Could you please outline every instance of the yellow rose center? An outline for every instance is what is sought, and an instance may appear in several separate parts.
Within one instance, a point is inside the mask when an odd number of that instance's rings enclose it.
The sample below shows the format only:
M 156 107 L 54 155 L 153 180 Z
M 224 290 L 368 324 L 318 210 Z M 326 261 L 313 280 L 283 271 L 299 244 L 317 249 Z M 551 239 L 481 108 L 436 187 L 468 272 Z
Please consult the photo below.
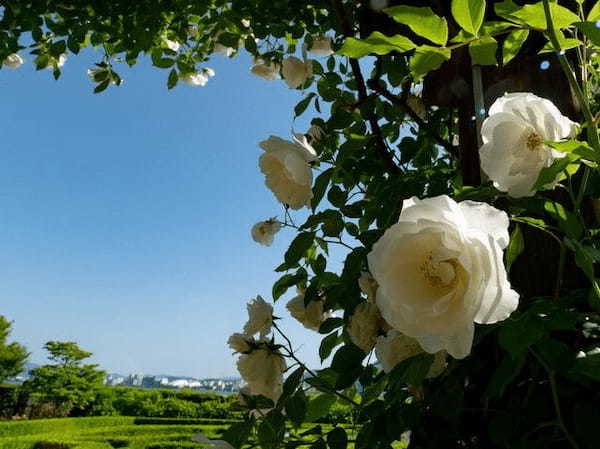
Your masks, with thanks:
M 455 259 L 451 259 L 439 261 L 434 261 L 432 253 L 430 253 L 421 265 L 419 270 L 422 272 L 425 279 L 430 286 L 436 288 L 450 289 L 454 287 L 457 281 L 457 274 L 456 270 L 458 266 L 458 261 Z
M 526 144 L 527 148 L 531 151 L 535 151 L 536 150 L 542 145 L 544 141 L 542 137 L 534 131 L 530 131 L 526 137 Z

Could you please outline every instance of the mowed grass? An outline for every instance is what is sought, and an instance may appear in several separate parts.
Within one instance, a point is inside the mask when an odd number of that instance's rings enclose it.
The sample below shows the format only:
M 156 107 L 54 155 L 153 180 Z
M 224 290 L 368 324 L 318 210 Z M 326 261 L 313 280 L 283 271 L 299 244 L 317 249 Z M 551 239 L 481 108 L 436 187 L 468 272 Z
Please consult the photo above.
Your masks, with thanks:
M 196 419 L 165 419 L 122 417 L 100 417 L 96 418 L 70 418 L 8 422 L 0 422 L 0 449 L 174 449 L 186 449 L 190 448 L 201 449 L 201 445 L 190 440 L 193 436 L 201 433 L 210 438 L 216 438 L 234 421 L 224 420 Z M 406 443 L 394 442 L 393 449 L 402 449 L 406 447 Z M 321 426 L 325 434 L 334 427 L 326 424 Z M 355 436 L 351 426 L 345 426 L 351 439 Z M 355 446 L 350 443 L 347 448 L 351 449 Z M 306 428 L 314 426 L 307 424 Z
M 198 448 L 198 444 L 191 441 L 192 436 L 201 433 L 209 437 L 217 437 L 222 430 L 228 427 L 229 422 L 222 420 L 194 419 L 187 420 L 177 419 L 146 419 L 123 417 L 109 418 L 70 418 L 0 423 L 0 449 L 115 449 L 119 448 L 142 449 L 184 449 L 193 447 Z

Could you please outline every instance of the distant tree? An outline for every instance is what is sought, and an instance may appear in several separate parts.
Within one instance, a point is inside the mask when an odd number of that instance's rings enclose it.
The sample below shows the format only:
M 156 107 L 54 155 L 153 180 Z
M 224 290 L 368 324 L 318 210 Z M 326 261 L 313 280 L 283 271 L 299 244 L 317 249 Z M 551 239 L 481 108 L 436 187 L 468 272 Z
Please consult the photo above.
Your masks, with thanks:
M 29 354 L 24 346 L 16 342 L 8 343 L 7 340 L 11 332 L 12 322 L 8 321 L 5 317 L 0 315 L 0 382 L 2 382 L 9 378 L 17 375 L 23 371 L 25 363 L 29 355 Z
M 50 341 L 45 344 L 44 348 L 50 353 L 49 358 L 54 363 L 35 368 L 30 372 L 31 378 L 24 383 L 23 387 L 31 396 L 35 405 L 42 408 L 47 415 L 62 415 L 75 414 L 90 404 L 95 399 L 99 389 L 102 385 L 106 373 L 98 368 L 97 364 L 82 365 L 82 361 L 90 357 L 92 353 L 83 350 L 74 342 L 68 342 Z

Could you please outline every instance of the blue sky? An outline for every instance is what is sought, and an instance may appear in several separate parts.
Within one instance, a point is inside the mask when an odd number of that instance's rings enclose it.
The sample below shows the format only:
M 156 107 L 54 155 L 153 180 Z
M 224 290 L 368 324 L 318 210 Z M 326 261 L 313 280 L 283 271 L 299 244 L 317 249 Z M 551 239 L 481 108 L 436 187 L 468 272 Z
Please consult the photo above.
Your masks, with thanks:
M 44 362 L 43 344 L 49 340 L 73 340 L 94 354 L 93 360 L 109 372 L 171 374 L 205 377 L 235 375 L 235 360 L 224 342 L 231 333 L 240 331 L 247 317 L 244 303 L 258 293 L 271 300 L 271 285 L 279 277 L 274 271 L 294 233 L 282 231 L 270 249 L 252 242 L 249 231 L 255 222 L 283 212 L 266 186 L 256 163 L 261 152 L 256 143 L 272 134 L 287 137 L 292 127 L 304 133 L 311 114 L 293 124 L 293 107 L 302 97 L 300 92 L 289 90 L 283 81 L 268 82 L 249 74 L 250 60 L 245 54 L 230 60 L 217 55 L 208 65 L 218 73 L 205 87 L 193 88 L 182 84 L 172 91 L 166 91 L 166 72 L 141 61 L 137 67 L 116 69 L 125 79 L 124 85 L 95 96 L 86 73 L 98 55 L 91 52 L 69 57 L 60 80 L 54 81 L 50 71 L 35 72 L 30 61 L 17 70 L 0 69 L 0 89 L 2 93 L 0 155 L 0 313 L 15 321 L 13 338 L 27 345 L 33 362 Z M 283 324 L 295 341 L 301 342 L 299 355 L 316 367 L 319 337 L 288 318 Z M 282 317 L 287 295 L 275 308 Z

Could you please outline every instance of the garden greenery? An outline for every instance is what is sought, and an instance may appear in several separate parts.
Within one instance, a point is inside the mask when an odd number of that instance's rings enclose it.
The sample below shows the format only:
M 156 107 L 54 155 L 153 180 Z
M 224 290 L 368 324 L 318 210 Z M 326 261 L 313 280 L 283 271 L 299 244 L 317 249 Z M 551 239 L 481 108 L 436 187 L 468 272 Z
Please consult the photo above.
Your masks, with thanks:
M 147 54 L 155 67 L 167 70 L 167 86 L 172 89 L 180 82 L 203 87 L 215 73 L 206 65 L 215 52 L 230 58 L 245 50 L 255 58 L 250 71 L 278 89 L 299 89 L 304 95 L 292 113 L 294 118 L 310 110 L 318 114 L 305 134 L 265 137 L 259 162 L 267 186 L 284 206 L 280 218 L 269 218 L 253 227 L 252 238 L 268 246 L 282 226 L 298 231 L 275 271 L 282 274 L 271 290 L 275 302 L 294 286 L 298 295 L 287 305 L 293 317 L 324 336 L 317 353 L 329 366 L 315 371 L 295 356 L 294 345 L 280 329 L 269 302 L 259 297 L 248 304 L 249 320 L 242 332 L 231 337 L 228 344 L 239 354 L 238 368 L 248 385 L 244 391 L 247 419 L 234 425 L 218 440 L 196 439 L 219 448 L 244 447 L 387 448 L 400 439 L 410 440 L 409 448 L 595 448 L 600 417 L 600 284 L 597 267 L 600 260 L 600 143 L 597 130 L 599 91 L 600 3 L 586 0 L 542 1 L 453 0 L 449 1 L 339 0 L 275 1 L 271 0 L 121 1 L 30 1 L 26 3 L 1 1 L 0 61 L 14 69 L 31 57 L 38 70 L 48 68 L 59 78 L 61 66 L 86 45 L 100 50 L 102 59 L 88 72 L 97 93 L 120 83 L 119 64 L 133 65 Z M 322 417 L 335 402 L 352 405 L 354 427 L 323 430 L 319 425 L 307 430 L 302 425 Z M 335 244 L 346 252 L 342 272 L 330 271 L 329 249 Z M 294 221 L 293 210 L 308 208 L 310 214 L 303 223 Z

